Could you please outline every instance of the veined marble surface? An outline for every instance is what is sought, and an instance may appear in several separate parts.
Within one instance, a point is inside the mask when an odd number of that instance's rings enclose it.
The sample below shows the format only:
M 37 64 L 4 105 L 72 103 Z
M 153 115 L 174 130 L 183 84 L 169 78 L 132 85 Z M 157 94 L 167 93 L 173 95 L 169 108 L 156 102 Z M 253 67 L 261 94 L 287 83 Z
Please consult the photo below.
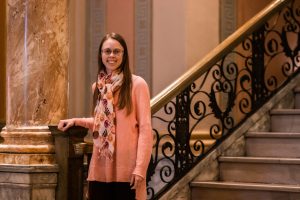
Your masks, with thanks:
M 57 124 L 58 120 L 66 116 L 67 108 L 67 71 L 69 56 L 68 8 L 67 0 L 7 0 L 7 103 L 7 122 L 6 124 L 7 128 L 18 126 L 31 126 L 53 124 Z

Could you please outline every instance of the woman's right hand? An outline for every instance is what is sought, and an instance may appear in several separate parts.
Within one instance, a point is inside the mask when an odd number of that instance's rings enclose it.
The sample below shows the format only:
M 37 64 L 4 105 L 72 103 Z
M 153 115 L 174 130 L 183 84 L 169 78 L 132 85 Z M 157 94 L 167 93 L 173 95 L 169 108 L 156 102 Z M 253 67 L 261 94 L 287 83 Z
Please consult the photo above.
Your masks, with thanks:
M 75 126 L 75 119 L 66 119 L 64 120 L 60 120 L 57 127 L 58 127 L 58 129 L 62 131 L 66 131 L 68 129 L 73 126 Z

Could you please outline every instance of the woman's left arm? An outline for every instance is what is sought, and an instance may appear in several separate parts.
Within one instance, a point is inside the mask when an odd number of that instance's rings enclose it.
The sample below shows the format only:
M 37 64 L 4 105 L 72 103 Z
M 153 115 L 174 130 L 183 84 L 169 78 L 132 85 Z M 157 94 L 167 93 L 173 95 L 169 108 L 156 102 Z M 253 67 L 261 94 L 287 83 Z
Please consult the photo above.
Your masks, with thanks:
M 136 101 L 136 108 L 137 118 L 139 129 L 139 133 L 137 149 L 137 155 L 136 166 L 134 170 L 133 174 L 137 175 L 145 179 L 147 170 L 149 163 L 151 155 L 153 143 L 153 139 L 151 123 L 151 117 L 150 98 L 149 89 L 147 84 L 144 79 L 138 77 L 137 83 L 134 94 L 134 97 Z

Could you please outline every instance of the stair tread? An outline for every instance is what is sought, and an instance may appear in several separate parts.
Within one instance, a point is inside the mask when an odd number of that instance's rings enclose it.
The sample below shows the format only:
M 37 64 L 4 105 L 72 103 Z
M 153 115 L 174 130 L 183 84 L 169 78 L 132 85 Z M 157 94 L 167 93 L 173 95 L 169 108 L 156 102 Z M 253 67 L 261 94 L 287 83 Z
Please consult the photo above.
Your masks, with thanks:
M 274 109 L 270 111 L 271 116 L 272 115 L 285 114 L 292 115 L 296 115 L 300 114 L 300 109 Z
M 235 182 L 230 182 L 214 181 L 216 182 L 210 181 L 193 181 L 195 182 L 191 182 L 190 186 L 193 187 L 201 187 L 218 188 L 237 189 L 259 190 L 279 191 L 290 192 L 300 192 L 300 185 L 277 184 L 273 184 L 255 183 Z
M 250 137 L 254 138 L 252 137 L 263 138 L 300 138 L 300 133 L 290 132 L 249 132 L 244 135 L 248 138 Z
M 231 162 L 248 163 L 261 163 L 278 164 L 300 164 L 300 158 L 284 158 L 266 157 L 228 157 L 222 156 L 218 158 L 219 162 Z

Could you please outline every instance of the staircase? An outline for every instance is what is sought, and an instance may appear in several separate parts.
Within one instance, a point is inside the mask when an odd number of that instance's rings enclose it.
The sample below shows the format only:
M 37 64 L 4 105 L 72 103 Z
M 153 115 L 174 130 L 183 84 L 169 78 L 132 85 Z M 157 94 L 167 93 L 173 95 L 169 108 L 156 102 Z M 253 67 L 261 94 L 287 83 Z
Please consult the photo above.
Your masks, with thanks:
M 215 182 L 193 182 L 190 184 L 191 188 L 191 199 L 194 200 L 222 200 L 299 200 L 300 198 L 300 86 L 294 90 L 295 96 L 295 104 L 294 109 L 275 109 L 270 112 L 271 124 L 271 132 L 248 132 L 245 136 L 245 157 L 230 157 L 222 156 L 218 158 L 219 166 L 219 181 Z

